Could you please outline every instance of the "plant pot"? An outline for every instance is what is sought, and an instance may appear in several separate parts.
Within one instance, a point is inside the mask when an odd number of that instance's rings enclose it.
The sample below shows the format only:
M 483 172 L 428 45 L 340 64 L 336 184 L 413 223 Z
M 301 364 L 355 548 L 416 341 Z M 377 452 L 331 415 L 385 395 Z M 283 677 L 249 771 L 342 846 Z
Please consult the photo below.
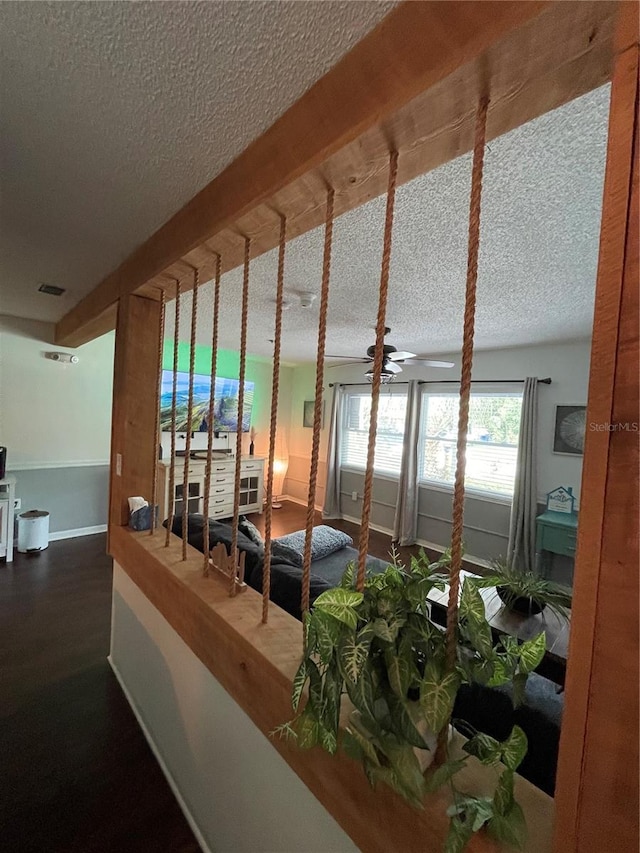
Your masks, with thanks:
M 519 614 L 526 616 L 536 615 L 542 612 L 546 607 L 546 603 L 530 597 L 516 595 L 507 586 L 497 586 L 496 589 L 498 596 L 508 609 Z

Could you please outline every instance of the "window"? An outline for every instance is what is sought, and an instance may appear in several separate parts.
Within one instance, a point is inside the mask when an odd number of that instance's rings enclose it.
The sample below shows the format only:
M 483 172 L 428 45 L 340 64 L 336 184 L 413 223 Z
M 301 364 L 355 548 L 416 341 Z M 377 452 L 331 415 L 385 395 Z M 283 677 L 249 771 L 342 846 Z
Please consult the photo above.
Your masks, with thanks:
M 475 393 L 471 395 L 467 442 L 465 488 L 498 496 L 512 497 L 517 463 L 517 451 L 522 400 L 522 393 L 500 394 L 491 393 L 481 394 Z M 419 457 L 420 480 L 428 482 L 453 486 L 456 466 L 456 443 L 459 400 L 457 394 L 440 394 L 424 393 L 422 400 Z
M 379 399 L 374 469 L 377 473 L 398 475 L 401 467 L 407 398 L 405 393 L 382 393 Z M 341 465 L 365 469 L 366 465 L 371 406 L 371 393 L 354 393 L 347 395 L 344 403 L 343 412 L 341 455 Z

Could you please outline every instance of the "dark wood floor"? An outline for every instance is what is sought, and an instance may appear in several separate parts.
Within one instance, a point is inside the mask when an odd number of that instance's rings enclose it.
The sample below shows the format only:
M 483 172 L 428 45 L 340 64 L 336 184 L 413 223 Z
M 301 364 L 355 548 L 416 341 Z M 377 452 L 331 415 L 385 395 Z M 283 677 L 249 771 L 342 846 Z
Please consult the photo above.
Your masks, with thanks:
M 51 543 L 47 550 L 35 556 L 16 554 L 14 563 L 0 565 L 0 848 L 8 853 L 107 853 L 195 853 L 200 850 L 108 665 L 111 600 L 111 560 L 106 555 L 104 534 Z

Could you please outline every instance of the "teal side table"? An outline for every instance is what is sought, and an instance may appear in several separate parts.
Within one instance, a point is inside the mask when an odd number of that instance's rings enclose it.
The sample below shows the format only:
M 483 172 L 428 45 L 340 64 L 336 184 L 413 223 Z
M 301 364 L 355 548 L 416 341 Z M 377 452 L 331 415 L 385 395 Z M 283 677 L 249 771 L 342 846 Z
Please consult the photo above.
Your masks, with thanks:
M 539 557 L 539 564 L 543 575 L 548 577 L 548 572 L 551 554 L 557 554 L 574 558 L 576 549 L 578 518 L 578 513 L 563 513 L 548 510 L 536 518 L 536 551 Z

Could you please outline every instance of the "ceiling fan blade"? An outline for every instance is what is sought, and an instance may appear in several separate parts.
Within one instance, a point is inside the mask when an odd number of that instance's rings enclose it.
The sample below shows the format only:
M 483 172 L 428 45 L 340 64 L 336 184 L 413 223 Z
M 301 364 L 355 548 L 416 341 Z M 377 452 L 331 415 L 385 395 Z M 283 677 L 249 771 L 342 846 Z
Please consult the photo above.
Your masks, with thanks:
M 329 355 L 325 354 L 325 359 L 334 358 L 338 358 L 344 360 L 364 361 L 362 356 L 355 357 L 351 356 L 339 355 Z
M 404 360 L 404 364 L 409 365 L 415 365 L 438 368 L 451 368 L 455 366 L 453 362 L 434 360 L 426 358 L 413 358 Z
M 391 361 L 387 361 L 384 365 L 384 370 L 396 374 L 402 372 L 402 368 L 396 364 Z
M 359 359 L 356 361 L 353 360 L 330 364 L 325 365 L 326 369 L 331 369 L 335 368 L 349 366 L 355 363 L 369 364 L 369 360 Z
M 406 351 L 396 351 L 388 355 L 388 359 L 392 361 L 404 361 L 408 359 L 413 358 L 417 354 Z

